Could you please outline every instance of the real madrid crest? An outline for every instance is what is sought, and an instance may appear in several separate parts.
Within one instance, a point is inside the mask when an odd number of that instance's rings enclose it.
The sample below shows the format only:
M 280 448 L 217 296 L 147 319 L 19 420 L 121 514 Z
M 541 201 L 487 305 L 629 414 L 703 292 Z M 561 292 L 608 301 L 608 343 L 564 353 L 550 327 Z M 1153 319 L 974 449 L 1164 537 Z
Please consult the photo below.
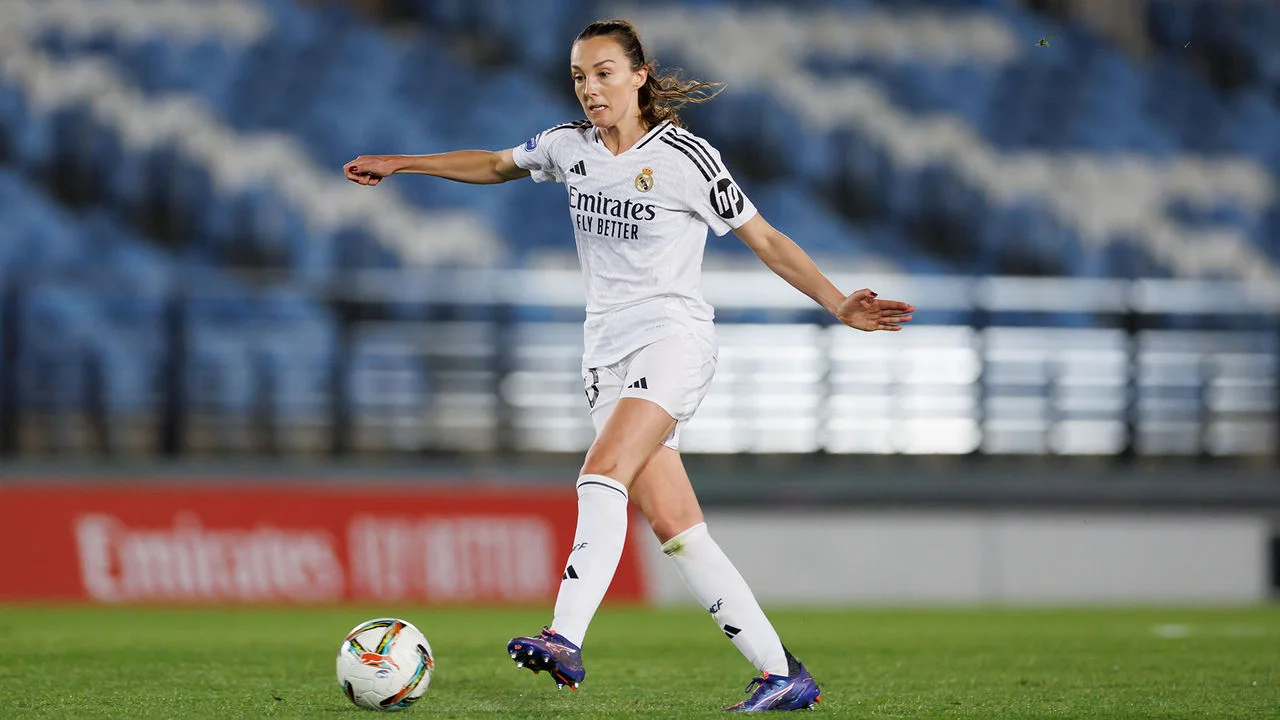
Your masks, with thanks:
M 641 192 L 649 192 L 654 186 L 653 170 L 648 167 L 644 167 L 636 178 L 634 183 L 637 190 Z

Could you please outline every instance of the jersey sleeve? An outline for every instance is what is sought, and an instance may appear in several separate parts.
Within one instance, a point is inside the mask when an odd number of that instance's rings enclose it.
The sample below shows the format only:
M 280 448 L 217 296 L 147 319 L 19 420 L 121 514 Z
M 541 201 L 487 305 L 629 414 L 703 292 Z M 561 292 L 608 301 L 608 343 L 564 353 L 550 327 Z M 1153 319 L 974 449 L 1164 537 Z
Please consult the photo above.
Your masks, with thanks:
M 531 138 L 526 142 L 512 149 L 515 164 L 519 167 L 530 171 L 532 179 L 536 182 L 544 182 L 548 181 L 563 182 L 563 173 L 555 161 L 555 156 L 552 149 L 559 137 L 568 126 L 562 125 L 541 132 Z
M 725 166 L 717 150 L 704 141 L 691 135 L 685 135 L 685 140 L 677 150 L 687 150 L 694 161 L 687 169 L 686 199 L 693 212 L 700 217 L 718 237 L 740 227 L 757 214 L 757 209 L 737 184 Z

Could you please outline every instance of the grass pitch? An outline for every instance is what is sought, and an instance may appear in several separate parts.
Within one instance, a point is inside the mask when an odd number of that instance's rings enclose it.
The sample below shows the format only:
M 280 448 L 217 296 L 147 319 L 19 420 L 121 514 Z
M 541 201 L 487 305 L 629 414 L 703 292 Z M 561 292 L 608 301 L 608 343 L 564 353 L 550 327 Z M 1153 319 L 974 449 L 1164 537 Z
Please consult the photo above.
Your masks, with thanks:
M 506 718 L 724 717 L 717 709 L 739 699 L 753 671 L 703 612 L 605 609 L 594 622 L 585 651 L 588 676 L 579 692 L 556 691 L 550 677 L 516 670 L 504 651 L 509 636 L 536 631 L 547 618 L 545 612 L 398 608 L 241 610 L 67 609 L 0 608 L 0 716 L 24 718 L 355 718 L 373 716 L 350 705 L 335 684 L 334 657 L 343 634 L 361 620 L 382 615 L 402 616 L 418 625 L 433 643 L 438 669 L 425 699 L 399 717 Z M 823 688 L 823 702 L 811 717 L 870 718 L 1280 718 L 1280 607 L 1221 610 L 1048 610 L 774 611 L 770 614 L 788 646 L 807 664 Z

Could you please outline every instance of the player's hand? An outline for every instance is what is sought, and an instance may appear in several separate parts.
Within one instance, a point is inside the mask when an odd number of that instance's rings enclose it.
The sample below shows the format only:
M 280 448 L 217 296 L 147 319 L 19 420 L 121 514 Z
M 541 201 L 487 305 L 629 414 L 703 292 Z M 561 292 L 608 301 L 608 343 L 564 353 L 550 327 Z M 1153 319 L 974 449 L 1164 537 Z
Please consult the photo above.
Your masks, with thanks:
M 347 179 L 363 185 L 374 186 L 380 183 L 382 179 L 394 173 L 396 169 L 390 159 L 385 156 L 367 155 L 362 155 L 344 165 L 344 171 Z
M 911 321 L 915 307 L 904 302 L 878 299 L 876 293 L 865 288 L 848 295 L 837 309 L 836 317 L 843 323 L 858 330 L 869 331 L 881 330 L 894 331 L 902 330 L 901 325 Z

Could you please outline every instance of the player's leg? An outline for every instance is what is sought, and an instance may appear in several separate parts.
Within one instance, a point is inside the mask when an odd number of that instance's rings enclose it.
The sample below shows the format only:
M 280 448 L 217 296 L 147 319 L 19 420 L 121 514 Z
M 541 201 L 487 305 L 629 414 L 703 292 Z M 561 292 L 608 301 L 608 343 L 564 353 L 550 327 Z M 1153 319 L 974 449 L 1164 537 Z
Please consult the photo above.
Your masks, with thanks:
M 665 554 L 671 558 L 680 576 L 697 601 L 710 612 L 717 625 L 739 650 L 763 674 L 751 697 L 735 706 L 734 710 L 799 709 L 818 701 L 819 691 L 813 679 L 800 663 L 788 653 L 745 580 L 709 533 L 694 491 L 679 454 L 675 449 L 679 435 L 678 430 L 651 458 L 631 484 L 631 498 L 647 519 Z
M 555 604 L 552 628 L 580 647 L 588 627 L 611 582 L 625 546 L 627 536 L 629 487 L 636 474 L 676 423 L 663 409 L 649 401 L 625 397 L 618 400 L 588 453 L 577 480 L 578 514 L 573 547 L 568 557 Z
M 671 434 L 676 421 L 664 408 L 646 399 L 622 396 L 628 372 L 625 366 L 586 371 L 587 394 L 598 435 L 587 455 L 577 482 L 578 514 L 574 542 L 562 576 L 551 626 L 535 637 L 517 637 L 508 642 L 508 651 L 517 663 L 534 671 L 550 671 L 558 686 L 576 687 L 585 677 L 580 650 L 588 626 L 612 580 L 627 538 L 628 485 L 663 439 Z
M 689 419 L 704 396 L 715 368 L 715 346 L 694 336 L 674 336 L 655 341 L 608 370 L 584 373 L 589 381 L 598 382 L 600 389 L 591 410 L 598 434 L 584 460 L 578 480 L 579 512 L 575 541 L 556 602 L 554 628 L 579 646 L 620 561 L 627 534 L 627 503 L 631 483 L 662 443 L 675 437 L 677 422 Z M 588 400 L 597 394 L 588 389 Z
M 630 489 L 632 501 L 642 513 L 660 543 L 665 543 L 670 539 L 704 521 L 703 513 L 678 451 L 664 442 L 654 453 L 644 468 L 633 481 Z

